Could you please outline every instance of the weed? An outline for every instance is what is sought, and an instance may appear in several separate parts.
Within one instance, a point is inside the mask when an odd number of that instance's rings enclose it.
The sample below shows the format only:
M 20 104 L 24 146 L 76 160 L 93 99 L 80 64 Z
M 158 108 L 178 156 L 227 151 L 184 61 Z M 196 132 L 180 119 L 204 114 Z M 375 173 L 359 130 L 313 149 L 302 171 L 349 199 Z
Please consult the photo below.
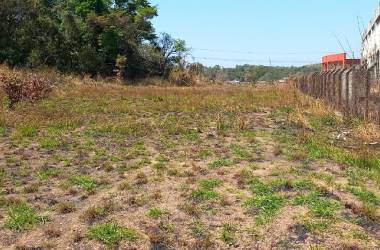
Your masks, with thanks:
M 162 217 L 164 215 L 168 214 L 168 211 L 157 208 L 153 208 L 149 209 L 149 210 L 147 215 L 152 218 L 156 219 Z
M 184 134 L 185 139 L 192 141 L 197 141 L 201 138 L 200 137 L 199 133 L 195 132 L 188 132 Z
M 32 228 L 34 224 L 46 220 L 46 218 L 37 215 L 35 209 L 31 207 L 27 204 L 23 202 L 19 203 L 15 203 L 10 205 L 8 209 L 8 218 L 5 223 L 5 227 L 14 230 L 18 231 L 27 230 Z
M 37 128 L 35 126 L 29 125 L 24 125 L 16 128 L 15 136 L 18 138 L 22 139 L 23 138 L 29 138 L 36 137 L 38 133 Z
M 206 150 L 202 150 L 199 154 L 199 157 L 204 159 L 209 157 L 209 155 L 210 157 L 212 153 L 210 151 Z
M 38 192 L 40 185 L 38 183 L 35 183 L 28 185 L 24 187 L 24 193 L 34 193 Z
M 380 198 L 378 197 L 373 193 L 369 191 L 362 187 L 349 187 L 348 190 L 362 201 L 368 204 L 371 204 L 376 206 L 380 206 Z
M 111 156 L 110 159 L 112 162 L 118 162 L 122 161 L 122 158 L 121 158 L 117 156 Z
M 256 222 L 258 225 L 262 225 L 267 223 L 272 220 L 272 219 L 278 212 L 286 203 L 286 198 L 283 197 L 278 195 L 272 194 L 262 194 L 257 196 L 246 201 L 245 206 L 249 207 L 255 216 L 256 214 Z
M 285 107 L 282 107 L 279 109 L 281 113 L 282 112 L 288 114 L 293 113 L 295 112 L 294 108 L 287 106 L 283 106 Z
M 238 231 L 235 225 L 231 224 L 224 224 L 222 228 L 221 234 L 220 235 L 220 239 L 224 242 L 228 244 L 234 244 L 236 240 L 235 236 L 237 231 Z
M 333 221 L 329 219 L 317 218 L 308 218 L 303 221 L 304 226 L 306 227 L 307 231 L 314 233 L 315 232 L 323 232 L 330 228 L 333 223 Z
M 200 202 L 205 201 L 218 199 L 221 196 L 216 192 L 214 191 L 209 189 L 199 188 L 192 192 L 191 196 L 196 202 Z
M 96 221 L 104 218 L 113 211 L 115 210 L 115 204 L 113 203 L 106 203 L 105 205 L 101 206 L 95 206 L 88 209 L 84 211 L 82 215 L 80 216 L 81 220 L 82 220 L 88 223 L 92 223 Z
M 199 181 L 199 186 L 204 189 L 211 189 L 221 186 L 223 183 L 223 181 L 219 179 L 203 179 Z
M 304 180 L 300 179 L 302 180 L 297 180 L 293 181 L 293 187 L 298 191 L 311 191 L 316 189 L 316 186 L 312 181 L 308 180 Z
M 259 196 L 264 195 L 268 195 L 273 193 L 273 191 L 270 185 L 267 185 L 262 182 L 257 178 L 255 178 L 250 181 L 250 190 L 255 194 Z
M 109 223 L 95 225 L 90 228 L 88 232 L 88 235 L 90 239 L 98 240 L 99 241 L 107 245 L 113 246 L 117 245 L 121 242 L 119 241 L 125 240 L 133 242 L 137 240 L 139 237 L 138 233 L 134 230 L 126 227 L 123 227 L 118 224 L 114 222 L 107 222 Z
M 148 183 L 148 178 L 146 174 L 142 172 L 141 172 L 136 175 L 135 184 L 136 185 L 138 186 L 145 185 Z
M 96 181 L 94 180 L 89 176 L 81 175 L 83 176 L 75 176 L 70 178 L 69 181 L 71 184 L 79 187 L 84 190 L 88 192 L 93 192 L 97 185 Z
M 315 192 L 311 192 L 310 194 L 304 195 L 303 194 L 295 198 L 294 203 L 296 205 L 307 205 L 313 214 L 317 216 L 317 217 L 326 218 L 334 218 L 335 215 L 337 210 L 341 208 L 341 204 L 338 201 L 323 197 L 321 193 Z
M 234 163 L 230 160 L 226 159 L 220 159 L 222 160 L 217 160 L 213 162 L 208 165 L 211 169 L 215 169 L 223 167 L 231 166 Z
M 238 145 L 232 145 L 231 148 L 235 156 L 239 158 L 241 160 L 248 160 L 251 156 L 251 154 L 246 150 L 242 147 Z
M 37 177 L 41 180 L 46 180 L 52 177 L 58 177 L 62 170 L 53 168 L 47 168 L 49 169 L 44 169 L 39 171 L 36 173 Z
M 132 187 L 128 181 L 123 181 L 123 182 L 119 184 L 118 189 L 121 190 L 128 190 L 132 189 Z
M 74 212 L 76 209 L 76 207 L 74 203 L 59 203 L 58 205 L 57 203 L 56 209 L 58 213 L 62 214 L 66 214 Z
M 200 220 L 196 220 L 191 223 L 190 228 L 193 235 L 197 238 L 206 238 L 207 234 L 206 227 L 205 229 L 205 224 Z
M 66 144 L 60 139 L 52 137 L 43 137 L 39 139 L 39 143 L 42 149 L 52 150 L 62 146 Z
M 5 126 L 5 122 L 4 124 L 0 119 L 0 136 L 4 136 L 6 135 L 8 130 L 6 124 Z
M 164 163 L 170 162 L 170 158 L 167 157 L 167 156 L 160 154 L 157 158 L 156 160 L 159 162 Z

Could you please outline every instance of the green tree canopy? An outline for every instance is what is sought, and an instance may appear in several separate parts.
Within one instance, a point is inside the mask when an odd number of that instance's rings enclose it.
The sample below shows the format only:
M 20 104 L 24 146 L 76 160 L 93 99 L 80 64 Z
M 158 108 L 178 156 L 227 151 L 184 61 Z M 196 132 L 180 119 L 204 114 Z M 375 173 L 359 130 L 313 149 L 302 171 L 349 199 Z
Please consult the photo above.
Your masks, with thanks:
M 157 9 L 146 0 L 4 0 L 0 0 L 0 63 L 7 63 L 12 66 L 22 66 L 37 67 L 41 65 L 46 65 L 54 67 L 61 71 L 95 75 L 111 75 L 115 73 L 117 56 L 126 57 L 125 76 L 133 78 L 143 76 L 158 70 L 153 68 L 147 68 L 146 65 L 152 65 L 150 54 L 156 49 L 154 41 L 157 37 L 151 21 L 157 14 Z

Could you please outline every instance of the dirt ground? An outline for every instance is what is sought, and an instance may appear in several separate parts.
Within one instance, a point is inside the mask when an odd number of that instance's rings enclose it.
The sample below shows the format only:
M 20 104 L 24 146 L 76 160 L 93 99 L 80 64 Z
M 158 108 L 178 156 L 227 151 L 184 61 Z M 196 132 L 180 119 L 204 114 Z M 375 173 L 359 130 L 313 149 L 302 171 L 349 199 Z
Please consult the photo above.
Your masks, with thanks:
M 362 124 L 358 121 L 346 121 L 329 109 L 309 102 L 300 102 L 287 87 L 230 87 L 224 86 L 193 88 L 113 87 L 101 86 L 74 86 L 58 89 L 51 98 L 36 104 L 19 104 L 14 111 L 7 111 L 4 104 L 0 116 L 0 249 L 238 249 L 380 249 L 380 244 L 380 160 L 375 143 L 370 147 L 354 133 Z

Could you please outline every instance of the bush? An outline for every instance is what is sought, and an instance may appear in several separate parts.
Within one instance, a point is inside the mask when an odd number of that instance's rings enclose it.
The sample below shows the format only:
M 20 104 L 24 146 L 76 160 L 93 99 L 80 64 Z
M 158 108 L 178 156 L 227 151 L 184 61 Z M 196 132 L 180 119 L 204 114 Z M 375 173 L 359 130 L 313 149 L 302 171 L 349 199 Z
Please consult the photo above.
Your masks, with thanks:
M 188 86 L 193 85 L 195 81 L 193 76 L 192 75 L 187 69 L 180 66 L 176 66 L 178 67 L 174 67 L 170 72 L 169 77 L 169 82 L 172 84 L 183 86 Z
M 46 78 L 38 76 L 34 74 L 27 74 L 23 75 L 13 74 L 6 75 L 0 75 L 0 82 L 1 86 L 8 99 L 8 108 L 13 109 L 15 104 L 21 101 L 26 101 L 33 102 L 44 99 L 49 95 L 52 90 L 52 85 L 50 81 Z

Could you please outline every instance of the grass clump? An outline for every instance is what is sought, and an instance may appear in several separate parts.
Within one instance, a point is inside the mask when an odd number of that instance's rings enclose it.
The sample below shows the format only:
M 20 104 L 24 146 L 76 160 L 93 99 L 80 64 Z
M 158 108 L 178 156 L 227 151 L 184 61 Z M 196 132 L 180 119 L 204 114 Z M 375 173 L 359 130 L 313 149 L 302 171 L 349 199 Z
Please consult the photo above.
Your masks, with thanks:
M 52 150 L 57 148 L 63 145 L 65 145 L 64 144 L 61 139 L 56 138 L 52 137 L 42 137 L 44 138 L 40 138 L 39 143 L 41 148 L 49 150 Z
M 274 194 L 266 194 L 262 195 L 259 195 L 246 201 L 245 206 L 249 207 L 253 212 L 256 216 L 256 223 L 259 225 L 263 225 L 271 221 L 274 216 L 277 215 L 278 211 L 286 204 L 286 200 L 284 197 Z
M 374 193 L 369 191 L 362 187 L 349 187 L 348 190 L 362 201 L 365 203 L 375 205 L 380 206 L 380 198 L 375 195 Z
M 324 197 L 318 192 L 312 192 L 309 194 L 305 195 L 301 195 L 295 198 L 294 203 L 296 205 L 307 205 L 313 214 L 318 217 L 323 218 L 333 218 L 336 214 L 337 210 L 341 209 L 341 205 L 338 201 Z
M 215 190 L 214 192 L 214 188 L 221 186 L 223 183 L 223 181 L 218 179 L 203 179 L 198 182 L 199 188 L 193 191 L 191 195 L 191 196 L 195 201 L 200 202 L 204 201 L 213 200 L 220 198 L 220 196 Z
M 29 138 L 36 137 L 38 134 L 37 128 L 34 126 L 28 125 L 24 125 L 16 128 L 15 135 L 16 137 L 21 139 L 24 138 Z
M 308 218 L 303 221 L 303 225 L 304 225 L 308 232 L 313 232 L 311 233 L 318 232 L 323 232 L 330 228 L 333 223 L 333 221 L 329 219 L 319 218 Z
M 206 158 L 212 155 L 213 154 L 209 151 L 207 150 L 203 150 L 199 152 L 199 157 L 204 159 L 205 158 Z
M 168 211 L 160 209 L 161 208 L 153 208 L 149 209 L 149 210 L 147 215 L 152 218 L 156 219 L 162 217 L 164 215 L 168 214 Z
M 27 203 L 21 202 L 17 203 L 15 203 L 10 205 L 8 208 L 8 218 L 5 223 L 5 227 L 16 231 L 21 231 L 30 229 L 37 223 L 45 220 L 46 218 L 37 215 L 37 214 L 34 208 L 30 207 Z
M 268 195 L 273 193 L 272 187 L 269 185 L 267 185 L 262 182 L 257 178 L 255 178 L 250 181 L 250 190 L 255 194 L 258 196 Z
M 184 138 L 190 141 L 196 141 L 200 140 L 200 136 L 199 133 L 195 132 L 188 132 L 184 134 Z
M 234 163 L 230 160 L 226 159 L 219 159 L 221 160 L 217 160 L 213 162 L 208 165 L 211 169 L 215 169 L 225 167 L 230 166 Z
M 204 189 L 208 189 L 211 190 L 222 185 L 223 183 L 223 181 L 219 179 L 203 179 L 199 181 L 199 186 Z
M 5 136 L 7 132 L 7 129 L 5 125 L 1 125 L 0 123 L 0 136 Z
M 256 178 L 251 180 L 250 185 L 250 189 L 256 196 L 250 199 L 245 202 L 245 206 L 249 208 L 256 217 L 256 223 L 259 225 L 263 225 L 271 221 L 274 216 L 277 215 L 278 211 L 286 204 L 286 198 L 276 194 L 274 190 L 276 190 L 276 184 L 270 185 L 266 184 L 260 181 L 260 180 Z
M 107 222 L 109 223 L 95 225 L 90 228 L 88 232 L 88 237 L 91 239 L 97 240 L 107 245 L 111 246 L 115 246 L 119 244 L 122 240 L 125 240 L 133 242 L 137 240 L 139 237 L 138 233 L 134 230 L 126 227 L 123 227 L 118 224 L 114 222 Z
M 80 219 L 86 222 L 91 223 L 96 222 L 94 221 L 100 220 L 104 218 L 108 215 L 113 211 L 115 210 L 115 204 L 111 203 L 106 203 L 105 205 L 101 206 L 96 206 L 88 208 L 80 217 Z
M 200 202 L 205 201 L 218 199 L 220 196 L 218 193 L 213 190 L 205 189 L 201 188 L 197 188 L 199 189 L 194 190 L 191 195 L 194 200 L 198 202 Z
M 207 236 L 207 232 L 205 224 L 200 220 L 196 220 L 194 221 L 193 221 L 190 227 L 192 233 L 195 237 L 200 238 L 205 238 Z
M 93 192 L 97 185 L 96 181 L 91 178 L 91 177 L 82 175 L 84 176 L 79 176 L 71 177 L 69 180 L 70 184 L 77 186 L 84 190 L 88 192 Z
M 251 154 L 249 152 L 239 145 L 232 145 L 231 148 L 234 154 L 238 159 L 243 160 L 248 160 L 251 156 Z
M 231 224 L 224 224 L 222 228 L 221 234 L 220 235 L 220 239 L 227 244 L 234 244 L 236 241 L 236 232 L 238 231 L 235 225 Z
M 37 177 L 41 180 L 46 180 L 50 178 L 60 176 L 58 175 L 62 172 L 58 169 L 50 168 L 46 169 L 44 169 L 37 172 Z

